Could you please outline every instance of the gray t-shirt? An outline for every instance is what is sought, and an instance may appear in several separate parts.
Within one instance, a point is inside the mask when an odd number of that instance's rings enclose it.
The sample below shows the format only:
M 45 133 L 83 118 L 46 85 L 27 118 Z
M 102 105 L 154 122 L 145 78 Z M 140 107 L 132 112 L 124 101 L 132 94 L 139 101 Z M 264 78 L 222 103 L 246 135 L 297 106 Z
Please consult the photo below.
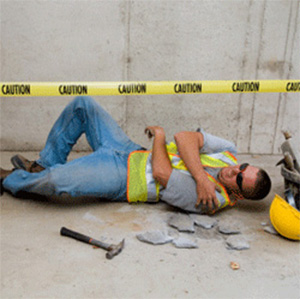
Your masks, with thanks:
M 161 200 L 173 206 L 177 207 L 186 211 L 197 213 L 207 213 L 207 207 L 200 204 L 196 209 L 195 205 L 197 201 L 196 183 L 192 176 L 189 173 L 183 172 L 177 169 L 173 169 L 166 188 L 160 191 L 160 196 Z M 200 130 L 204 138 L 204 144 L 199 153 L 208 154 L 219 153 L 224 151 L 228 151 L 234 155 L 237 153 L 236 146 L 231 142 L 221 138 L 217 137 L 205 132 L 204 130 Z M 216 179 L 221 168 L 210 168 L 206 167 L 205 170 Z M 220 201 L 222 197 L 220 193 L 216 191 L 216 194 Z

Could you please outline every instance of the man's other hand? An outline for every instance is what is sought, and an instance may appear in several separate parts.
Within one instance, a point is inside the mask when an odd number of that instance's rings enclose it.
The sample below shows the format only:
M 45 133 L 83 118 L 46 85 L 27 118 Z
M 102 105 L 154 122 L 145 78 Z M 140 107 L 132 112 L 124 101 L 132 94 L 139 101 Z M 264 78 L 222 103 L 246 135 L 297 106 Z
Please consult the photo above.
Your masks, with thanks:
M 149 140 L 150 139 L 158 134 L 163 133 L 164 135 L 164 129 L 162 127 L 158 126 L 149 126 L 145 128 L 145 134 L 148 135 Z
M 197 200 L 196 207 L 198 207 L 201 202 L 203 206 L 207 205 L 208 209 L 212 211 L 215 207 L 213 206 L 218 207 L 219 203 L 215 191 L 221 192 L 220 188 L 214 183 L 210 181 L 207 178 L 197 182 Z

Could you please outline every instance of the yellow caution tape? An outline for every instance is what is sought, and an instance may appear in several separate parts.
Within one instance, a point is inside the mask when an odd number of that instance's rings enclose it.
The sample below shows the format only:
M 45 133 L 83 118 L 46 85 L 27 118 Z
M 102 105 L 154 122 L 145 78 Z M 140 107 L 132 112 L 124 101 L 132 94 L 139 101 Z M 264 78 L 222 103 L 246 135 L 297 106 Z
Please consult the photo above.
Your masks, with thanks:
M 213 93 L 264 93 L 271 92 L 275 93 L 288 92 L 300 92 L 300 80 L 250 80 L 234 81 L 228 80 L 226 81 L 154 81 L 132 82 L 0 82 L 0 95 L 5 97 L 34 96 L 65 96 L 88 95 L 94 96 L 101 95 L 141 95 L 174 94 L 190 94 Z

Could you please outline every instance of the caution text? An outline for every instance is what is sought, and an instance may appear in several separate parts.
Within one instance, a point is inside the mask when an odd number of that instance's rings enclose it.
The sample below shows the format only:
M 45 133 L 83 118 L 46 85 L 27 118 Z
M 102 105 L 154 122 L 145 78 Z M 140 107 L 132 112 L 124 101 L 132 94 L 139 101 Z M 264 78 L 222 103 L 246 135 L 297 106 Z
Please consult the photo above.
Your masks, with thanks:
M 294 92 L 298 91 L 299 93 L 300 89 L 300 82 L 288 82 L 286 86 L 286 91 L 291 92 L 291 91 Z
M 142 84 L 144 83 L 140 84 L 121 84 L 118 86 L 118 90 L 120 94 L 142 94 L 146 93 L 147 88 L 146 84 Z
M 239 82 L 234 82 L 232 85 L 232 91 L 235 92 L 258 92 L 260 87 L 260 82 L 256 81 L 246 82 L 243 81 Z
M 63 95 L 84 95 L 88 94 L 88 86 L 86 85 L 60 85 L 58 89 L 60 94 Z
M 30 95 L 30 85 L 28 84 L 13 84 L 5 85 L 6 84 L 2 85 L 2 89 L 1 89 L 3 94 L 6 95 Z
M 200 83 L 177 83 L 174 85 L 174 89 L 175 93 L 201 93 L 202 91 L 202 84 Z

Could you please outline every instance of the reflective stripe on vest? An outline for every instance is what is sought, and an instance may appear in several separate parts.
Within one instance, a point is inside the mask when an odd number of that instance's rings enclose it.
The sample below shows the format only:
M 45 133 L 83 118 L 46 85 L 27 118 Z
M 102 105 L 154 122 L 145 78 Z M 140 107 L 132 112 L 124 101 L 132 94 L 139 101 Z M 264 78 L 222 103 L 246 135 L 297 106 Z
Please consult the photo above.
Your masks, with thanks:
M 236 204 L 237 201 L 231 201 L 226 190 L 224 186 L 220 183 L 213 177 L 207 173 L 206 173 L 208 177 L 209 180 L 213 182 L 220 188 L 222 197 L 222 198 L 220 203 L 219 198 L 218 199 L 219 203 L 218 207 L 211 211 L 209 214 L 213 214 L 219 209 L 225 208 L 228 205 L 232 206 Z
M 129 202 L 146 202 L 148 198 L 147 197 L 147 184 L 145 172 L 146 170 L 147 160 L 150 153 L 149 151 L 134 151 L 129 155 L 128 160 L 128 164 L 127 187 L 127 198 Z
M 237 164 L 237 160 L 231 153 L 227 152 L 221 152 L 223 153 L 212 154 L 210 155 L 200 154 L 201 164 L 202 162 L 203 167 L 210 167 L 214 168 L 227 167 L 233 164 Z M 224 186 L 220 183 L 212 176 L 206 172 L 208 179 L 214 183 L 220 188 L 222 197 L 220 202 L 219 197 L 218 199 L 219 203 L 218 207 L 214 210 L 210 212 L 212 214 L 216 212 L 216 210 L 226 207 L 228 205 L 233 206 L 237 201 L 231 201 L 226 190 Z M 172 161 L 172 167 L 178 169 L 183 172 L 191 176 L 182 160 L 181 160 L 179 156 L 173 154 Z
M 225 152 L 209 154 L 200 154 L 201 162 L 203 166 L 212 167 L 225 167 L 232 164 L 236 165 L 237 164 L 237 160 L 235 156 L 233 156 L 230 152 L 226 151 Z M 183 161 L 180 158 L 177 148 L 176 144 L 174 142 L 170 142 L 170 143 L 166 145 L 167 151 L 170 154 L 174 154 L 178 157 L 174 160 L 174 164 L 184 165 Z
M 152 172 L 152 165 L 151 161 L 152 155 L 150 151 L 134 151 L 129 155 L 128 162 L 127 191 L 127 198 L 129 202 L 157 202 L 159 199 L 159 192 L 162 187 L 153 177 Z M 236 164 L 236 158 L 228 152 L 219 153 L 210 155 L 200 154 L 201 161 L 204 167 L 226 167 L 229 165 Z M 172 167 L 177 169 L 190 175 L 185 165 L 178 155 L 172 153 L 168 153 L 172 166 Z M 218 208 L 222 208 L 228 205 L 232 205 L 235 204 L 231 202 L 225 188 L 211 176 L 207 174 L 208 178 L 219 186 L 222 191 L 221 194 L 224 200 L 220 204 Z

